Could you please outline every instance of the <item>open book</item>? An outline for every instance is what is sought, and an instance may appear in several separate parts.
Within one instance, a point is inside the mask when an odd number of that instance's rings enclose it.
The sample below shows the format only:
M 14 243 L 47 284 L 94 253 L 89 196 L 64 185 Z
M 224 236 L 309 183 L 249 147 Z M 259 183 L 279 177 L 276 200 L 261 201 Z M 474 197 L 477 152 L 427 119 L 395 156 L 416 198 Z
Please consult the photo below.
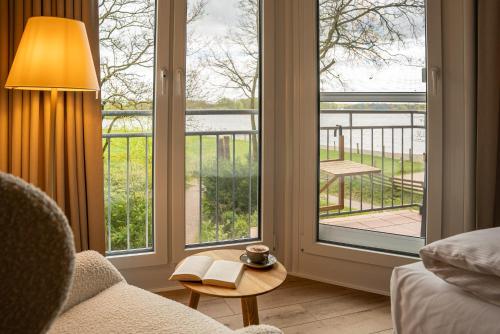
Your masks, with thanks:
M 208 256 L 195 255 L 187 258 L 184 261 L 175 271 L 170 278 L 170 280 L 193 281 L 200 281 L 204 284 L 226 287 L 231 288 L 236 288 L 241 278 L 244 267 L 243 263 L 239 262 L 223 260 L 215 260 Z

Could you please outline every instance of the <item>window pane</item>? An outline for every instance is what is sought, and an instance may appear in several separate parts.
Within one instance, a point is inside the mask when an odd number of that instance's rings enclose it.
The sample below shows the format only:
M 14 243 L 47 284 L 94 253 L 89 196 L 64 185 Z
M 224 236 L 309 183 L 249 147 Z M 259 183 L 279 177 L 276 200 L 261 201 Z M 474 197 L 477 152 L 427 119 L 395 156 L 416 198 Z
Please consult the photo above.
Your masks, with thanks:
M 107 254 L 136 251 L 148 251 L 153 249 L 153 226 L 152 221 L 153 205 L 152 178 L 153 154 L 153 109 L 154 89 L 153 85 L 154 71 L 154 50 L 155 0 L 104 0 L 99 2 L 102 109 L 104 178 L 106 243 Z
M 185 151 L 186 245 L 192 245 L 259 238 L 260 148 L 260 96 L 259 2 L 255 0 L 188 0 L 186 67 L 186 143 Z
M 319 178 L 319 217 L 318 240 L 405 253 L 415 253 L 423 245 L 425 237 L 426 143 L 426 111 L 425 54 L 425 15 L 424 0 L 401 1 L 397 0 L 356 1 L 319 0 L 319 75 L 320 79 Z

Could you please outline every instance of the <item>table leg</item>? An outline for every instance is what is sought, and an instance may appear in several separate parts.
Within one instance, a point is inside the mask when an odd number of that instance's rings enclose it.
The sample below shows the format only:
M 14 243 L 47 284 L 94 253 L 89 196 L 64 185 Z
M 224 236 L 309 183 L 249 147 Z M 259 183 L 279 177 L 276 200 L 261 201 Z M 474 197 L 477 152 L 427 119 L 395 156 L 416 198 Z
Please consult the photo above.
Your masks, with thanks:
M 256 296 L 253 296 L 249 297 L 242 297 L 241 299 L 242 309 L 243 323 L 245 327 L 251 325 L 258 325 L 259 323 L 259 318 L 257 300 Z
M 244 327 L 249 326 L 249 323 L 247 315 L 248 314 L 246 301 L 245 300 L 244 298 L 241 298 L 241 302 L 242 312 L 243 323 Z
M 190 307 L 194 309 L 197 309 L 200 297 L 200 294 L 196 292 L 192 291 L 191 291 L 190 295 L 189 306 Z

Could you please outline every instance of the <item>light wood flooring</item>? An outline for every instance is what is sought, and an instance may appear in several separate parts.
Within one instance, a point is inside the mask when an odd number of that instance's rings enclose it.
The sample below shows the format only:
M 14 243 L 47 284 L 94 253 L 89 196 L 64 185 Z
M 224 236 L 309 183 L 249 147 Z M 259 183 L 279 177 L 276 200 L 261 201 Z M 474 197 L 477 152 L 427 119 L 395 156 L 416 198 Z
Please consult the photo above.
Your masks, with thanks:
M 373 333 L 386 334 L 392 333 L 392 327 L 390 313 L 390 302 L 388 297 L 359 291 L 291 276 L 289 276 L 283 285 L 275 291 L 258 297 L 260 323 L 273 325 L 280 328 L 287 334 L 309 333 L 314 334 L 324 333 L 347 334 L 369 334 Z M 234 329 L 242 327 L 241 305 L 239 299 L 224 299 L 206 296 L 201 296 L 198 310 Z M 189 293 L 185 290 L 176 290 L 159 294 L 187 305 L 189 298 Z

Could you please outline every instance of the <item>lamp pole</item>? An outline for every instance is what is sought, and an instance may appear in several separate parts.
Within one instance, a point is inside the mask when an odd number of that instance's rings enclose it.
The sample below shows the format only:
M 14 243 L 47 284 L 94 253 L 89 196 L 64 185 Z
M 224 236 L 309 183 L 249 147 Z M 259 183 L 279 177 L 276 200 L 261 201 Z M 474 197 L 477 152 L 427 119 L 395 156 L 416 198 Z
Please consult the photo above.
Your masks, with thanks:
M 50 107 L 50 122 L 49 145 L 48 170 L 46 171 L 46 175 L 48 182 L 49 189 L 47 189 L 51 197 L 55 199 L 56 197 L 55 174 L 55 161 L 56 157 L 55 142 L 56 114 L 58 93 L 56 88 L 51 88 Z

